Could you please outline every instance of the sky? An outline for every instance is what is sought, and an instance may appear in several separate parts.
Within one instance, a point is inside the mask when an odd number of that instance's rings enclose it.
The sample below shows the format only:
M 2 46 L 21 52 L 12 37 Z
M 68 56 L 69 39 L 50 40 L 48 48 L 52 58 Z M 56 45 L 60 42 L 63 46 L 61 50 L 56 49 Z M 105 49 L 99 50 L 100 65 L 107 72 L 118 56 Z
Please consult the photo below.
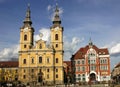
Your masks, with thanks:
M 111 69 L 118 63 L 120 62 L 120 0 L 0 0 L 0 60 L 2 61 L 9 60 L 14 58 L 18 58 L 19 43 L 20 35 L 20 29 L 23 25 L 23 21 L 24 21 L 28 3 L 30 4 L 32 25 L 35 29 L 34 38 L 35 41 L 39 39 L 39 34 L 43 32 L 43 39 L 47 41 L 49 41 L 50 32 L 50 28 L 52 25 L 52 20 L 56 3 L 57 3 L 60 10 L 60 16 L 62 23 L 61 25 L 64 27 L 64 52 L 65 50 L 64 56 L 64 60 L 70 60 L 71 55 L 75 53 L 79 48 L 84 47 L 89 44 L 89 40 L 91 37 L 93 44 L 94 44 L 99 48 L 108 48 L 110 54 L 111 64 Z

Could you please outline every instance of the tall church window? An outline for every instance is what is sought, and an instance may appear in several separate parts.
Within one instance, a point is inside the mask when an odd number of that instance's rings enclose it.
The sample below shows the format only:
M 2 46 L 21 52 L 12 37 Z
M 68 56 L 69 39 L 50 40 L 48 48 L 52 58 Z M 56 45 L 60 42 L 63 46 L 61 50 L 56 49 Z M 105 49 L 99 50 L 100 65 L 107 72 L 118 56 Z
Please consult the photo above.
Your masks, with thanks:
M 48 72 L 51 70 L 47 69 L 47 73 Z
M 56 74 L 56 78 L 58 78 L 58 74 Z
M 25 48 L 28 46 L 24 45 L 24 49 Z
M 39 69 L 39 72 L 42 72 L 42 69 Z
M 56 48 L 58 48 L 58 44 L 56 44 Z
M 58 58 L 56 58 L 56 63 L 58 63 Z
M 42 57 L 39 57 L 39 63 L 42 63 Z
M 31 73 L 34 73 L 34 69 L 31 69 Z
M 23 75 L 23 79 L 26 79 L 26 75 Z
M 39 48 L 42 49 L 42 44 L 40 44 Z
M 48 57 L 47 59 L 47 63 L 49 63 L 50 62 Z
M 23 62 L 23 64 L 26 64 L 26 59 L 24 59 Z
M 34 62 L 34 58 L 32 58 L 31 62 L 33 65 Z
M 56 72 L 58 72 L 58 69 L 56 69 Z
M 27 41 L 27 35 L 24 35 L 24 41 Z
M 55 40 L 58 40 L 58 34 L 55 34 Z
M 26 71 L 24 68 L 23 72 L 25 73 Z

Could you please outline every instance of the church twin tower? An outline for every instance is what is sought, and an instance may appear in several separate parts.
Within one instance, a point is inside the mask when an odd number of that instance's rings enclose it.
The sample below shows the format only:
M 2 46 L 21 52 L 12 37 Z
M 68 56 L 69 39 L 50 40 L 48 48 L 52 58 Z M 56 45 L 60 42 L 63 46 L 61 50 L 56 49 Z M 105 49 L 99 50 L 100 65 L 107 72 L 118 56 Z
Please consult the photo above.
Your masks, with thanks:
M 30 7 L 29 5 L 26 14 L 25 21 L 24 19 L 23 25 L 20 29 L 20 42 L 19 59 L 19 80 L 26 83 L 28 82 L 33 83 L 37 83 L 35 82 L 41 83 L 43 82 L 47 84 L 62 84 L 64 79 L 63 72 L 63 52 L 64 54 L 63 47 L 63 28 L 61 25 L 61 21 L 59 15 L 59 11 L 58 6 L 56 6 L 55 11 L 54 19 L 53 20 L 53 24 L 50 29 L 50 44 L 48 45 L 46 45 L 46 41 L 42 40 L 42 38 L 35 42 L 35 46 L 34 43 L 34 39 L 33 41 L 34 35 L 34 29 L 32 26 L 32 24 L 30 12 Z M 42 37 L 42 34 L 40 34 L 40 37 Z

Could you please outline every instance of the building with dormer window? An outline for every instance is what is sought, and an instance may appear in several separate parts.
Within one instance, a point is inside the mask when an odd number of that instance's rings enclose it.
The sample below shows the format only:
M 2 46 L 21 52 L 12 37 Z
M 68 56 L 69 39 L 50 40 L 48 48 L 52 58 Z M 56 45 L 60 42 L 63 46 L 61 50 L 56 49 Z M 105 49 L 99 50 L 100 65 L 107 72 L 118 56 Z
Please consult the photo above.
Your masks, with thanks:
M 92 82 L 97 81 L 106 81 L 110 80 L 110 56 L 107 48 L 98 48 L 95 44 L 94 46 L 91 40 L 90 40 L 89 44 L 84 47 L 80 48 L 71 58 L 72 65 L 71 63 L 72 68 L 72 72 L 74 73 L 73 77 L 75 82 L 81 82 L 81 81 L 85 82 L 94 81 Z

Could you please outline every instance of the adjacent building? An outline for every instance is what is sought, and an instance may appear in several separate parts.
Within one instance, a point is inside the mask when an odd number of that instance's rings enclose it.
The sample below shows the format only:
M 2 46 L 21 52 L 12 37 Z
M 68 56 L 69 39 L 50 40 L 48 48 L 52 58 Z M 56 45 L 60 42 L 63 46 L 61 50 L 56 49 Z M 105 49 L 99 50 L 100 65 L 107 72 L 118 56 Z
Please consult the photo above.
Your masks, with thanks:
M 9 82 L 18 81 L 18 61 L 0 61 L 0 82 Z
M 71 65 L 71 61 L 65 61 L 63 62 L 64 70 L 64 83 L 72 83 L 73 79 L 72 81 L 72 72 Z
M 113 81 L 120 83 L 120 61 L 113 69 L 111 73 L 111 78 L 112 76 Z
M 95 44 L 94 46 L 91 40 L 90 40 L 89 44 L 84 47 L 80 48 L 71 58 L 72 65 L 71 63 L 72 69 L 73 74 L 74 72 L 73 77 L 75 82 L 86 81 L 84 82 L 95 81 L 106 81 L 110 80 L 110 56 L 107 48 L 98 48 Z
M 63 84 L 63 79 L 64 81 L 63 74 L 64 74 L 63 71 L 63 28 L 61 25 L 61 21 L 59 15 L 59 11 L 58 6 L 56 6 L 55 13 L 53 21 L 53 25 L 50 28 L 50 45 L 46 44 L 46 41 L 42 40 L 43 35 L 41 32 L 40 37 L 40 39 L 34 43 L 34 41 L 33 39 L 35 30 L 32 26 L 30 7 L 28 5 L 28 8 L 26 14 L 25 21 L 24 19 L 23 25 L 20 29 L 20 42 L 19 47 L 20 45 L 19 56 L 19 80 L 23 82 L 33 82 L 38 83 L 43 82 L 46 84 Z

